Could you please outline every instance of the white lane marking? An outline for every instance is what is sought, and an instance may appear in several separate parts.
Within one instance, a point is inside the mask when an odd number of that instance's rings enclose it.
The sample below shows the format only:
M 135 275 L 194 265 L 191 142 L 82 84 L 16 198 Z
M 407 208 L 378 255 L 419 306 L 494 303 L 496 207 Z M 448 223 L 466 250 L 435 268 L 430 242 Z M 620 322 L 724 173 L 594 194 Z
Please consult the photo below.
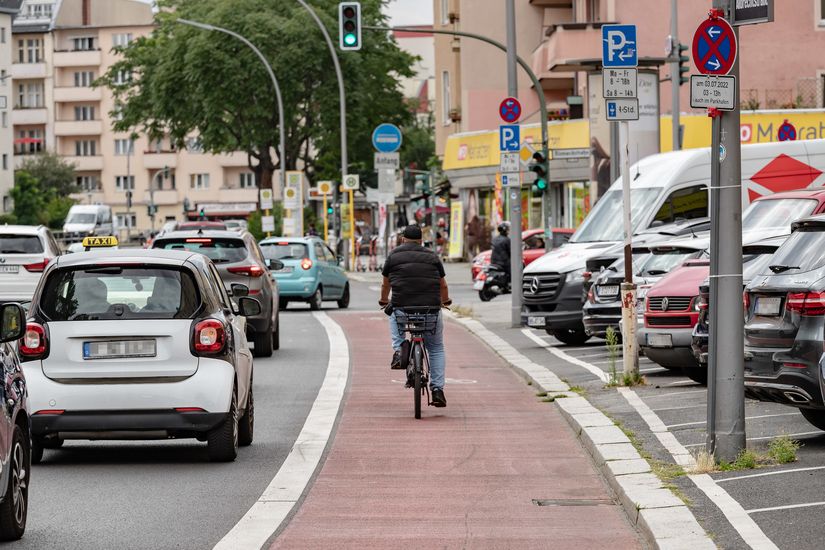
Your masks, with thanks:
M 628 388 L 620 387 L 618 390 L 628 402 L 644 420 L 658 440 L 668 451 L 679 465 L 690 468 L 695 466 L 695 459 L 678 441 L 673 434 L 668 431 L 667 427 L 664 423 L 634 391 Z
M 746 416 L 745 419 L 748 420 L 768 418 L 788 416 L 797 416 L 800 414 L 797 412 L 792 412 L 788 413 L 782 413 L 772 414 L 753 416 Z M 699 421 L 697 422 L 691 422 L 669 425 L 666 427 L 669 428 L 681 427 L 697 425 L 702 425 L 706 424 L 706 421 Z
M 554 348 L 536 336 L 528 329 L 522 329 L 522 333 L 527 337 L 552 354 L 561 359 L 568 362 L 581 367 L 587 370 L 605 383 L 609 382 L 609 375 L 605 372 L 589 363 L 578 359 L 566 353 Z
M 685 380 L 683 381 L 679 381 L 668 384 L 665 386 L 670 387 L 688 385 L 696 385 L 697 383 L 691 380 Z
M 641 369 L 638 371 L 641 373 L 646 373 L 661 372 L 665 372 L 668 370 L 667 369 L 659 367 L 655 367 L 657 368 Z
M 778 550 L 777 546 L 770 540 L 737 501 L 732 498 L 726 491 L 716 484 L 712 478 L 706 474 L 688 476 L 719 508 L 744 541 L 754 550 Z
M 746 513 L 750 514 L 762 512 L 774 511 L 791 509 L 820 506 L 825 506 L 825 501 L 818 502 L 814 502 L 798 504 L 763 508 L 757 509 L 746 510 Z
M 678 396 L 687 395 L 695 393 L 706 393 L 708 389 L 705 388 L 697 390 L 667 392 L 659 393 L 655 395 L 645 395 L 645 399 L 662 398 L 674 396 Z
M 348 378 L 350 361 L 348 344 L 342 328 L 324 313 L 312 312 L 314 316 L 325 329 L 329 343 L 329 360 L 325 377 L 303 427 L 286 459 L 261 496 L 243 517 L 215 546 L 215 550 L 259 550 L 281 525 L 302 496 L 319 464 L 332 432 L 342 401 Z
M 705 408 L 708 406 L 705 404 L 700 404 L 696 405 L 693 405 L 674 407 L 650 409 L 655 412 L 670 411 L 681 410 L 695 408 Z
M 789 437 L 795 437 L 813 435 L 823 435 L 825 432 L 819 431 L 812 431 L 810 432 L 806 432 L 787 434 L 780 434 L 769 436 L 752 437 L 745 439 L 748 441 L 753 441 L 770 440 L 780 436 L 781 435 L 786 435 Z M 685 447 L 698 447 L 705 446 L 705 443 L 701 443 L 699 444 L 693 444 L 685 445 Z
M 732 477 L 714 480 L 718 483 L 722 482 L 735 481 L 745 479 L 768 476 L 786 474 L 809 471 L 825 469 L 825 466 L 819 466 L 815 467 L 807 467 L 782 470 L 753 474 Z
M 597 357 L 608 357 L 610 352 L 604 351 L 603 352 L 591 354 L 575 355 L 573 356 L 579 359 L 583 359 Z

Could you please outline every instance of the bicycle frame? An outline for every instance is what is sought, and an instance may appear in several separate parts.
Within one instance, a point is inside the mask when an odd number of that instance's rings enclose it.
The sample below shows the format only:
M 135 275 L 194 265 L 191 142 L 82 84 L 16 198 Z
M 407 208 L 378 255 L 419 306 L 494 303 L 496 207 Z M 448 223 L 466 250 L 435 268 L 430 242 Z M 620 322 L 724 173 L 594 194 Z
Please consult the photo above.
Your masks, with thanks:
M 427 394 L 427 404 L 430 405 L 429 378 L 429 360 L 424 342 L 425 334 L 435 332 L 438 321 L 439 310 L 432 311 L 435 308 L 406 308 L 394 313 L 398 329 L 409 334 L 410 350 L 407 360 L 407 370 L 408 386 L 412 385 L 414 389 L 414 410 L 416 419 L 421 418 L 421 395 Z

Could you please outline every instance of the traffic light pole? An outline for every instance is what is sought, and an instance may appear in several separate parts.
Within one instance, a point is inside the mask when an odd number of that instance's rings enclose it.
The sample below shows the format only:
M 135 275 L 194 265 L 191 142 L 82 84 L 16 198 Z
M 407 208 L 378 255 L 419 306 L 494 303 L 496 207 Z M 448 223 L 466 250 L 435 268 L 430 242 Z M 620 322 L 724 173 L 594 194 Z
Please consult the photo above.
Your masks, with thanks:
M 670 4 L 671 10 L 671 55 L 673 59 L 671 66 L 672 108 L 672 149 L 675 151 L 681 149 L 680 130 L 680 90 L 681 84 L 680 61 L 681 52 L 679 47 L 678 32 L 678 13 L 677 0 L 671 0 Z

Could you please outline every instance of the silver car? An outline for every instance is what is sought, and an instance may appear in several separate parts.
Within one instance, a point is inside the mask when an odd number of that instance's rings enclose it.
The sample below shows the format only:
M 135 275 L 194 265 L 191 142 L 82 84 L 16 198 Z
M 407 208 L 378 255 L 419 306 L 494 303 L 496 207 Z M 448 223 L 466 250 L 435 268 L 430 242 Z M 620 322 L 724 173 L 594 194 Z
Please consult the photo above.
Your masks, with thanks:
M 25 302 L 30 301 L 43 272 L 50 261 L 61 254 L 60 249 L 48 228 L 44 226 L 28 226 L 6 225 L 0 227 L 0 302 L 11 301 L 18 301 Z

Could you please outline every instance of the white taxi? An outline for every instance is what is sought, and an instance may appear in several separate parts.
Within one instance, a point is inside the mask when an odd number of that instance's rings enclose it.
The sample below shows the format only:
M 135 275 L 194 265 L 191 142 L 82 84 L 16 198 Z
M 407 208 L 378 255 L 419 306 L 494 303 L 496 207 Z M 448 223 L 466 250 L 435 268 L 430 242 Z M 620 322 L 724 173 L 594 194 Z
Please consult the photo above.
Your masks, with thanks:
M 253 438 L 254 415 L 252 354 L 245 337 L 245 317 L 260 312 L 260 303 L 244 295 L 243 284 L 232 288 L 238 304 L 232 303 L 211 260 L 201 254 L 179 251 L 104 248 L 59 257 L 46 268 L 32 301 L 25 332 L 18 347 L 29 389 L 33 448 L 32 462 L 40 462 L 44 449 L 59 448 L 66 439 L 144 439 L 195 438 L 206 442 L 210 461 L 234 461 L 239 445 L 249 445 Z M 88 237 L 83 244 L 87 247 L 116 245 L 115 238 Z

